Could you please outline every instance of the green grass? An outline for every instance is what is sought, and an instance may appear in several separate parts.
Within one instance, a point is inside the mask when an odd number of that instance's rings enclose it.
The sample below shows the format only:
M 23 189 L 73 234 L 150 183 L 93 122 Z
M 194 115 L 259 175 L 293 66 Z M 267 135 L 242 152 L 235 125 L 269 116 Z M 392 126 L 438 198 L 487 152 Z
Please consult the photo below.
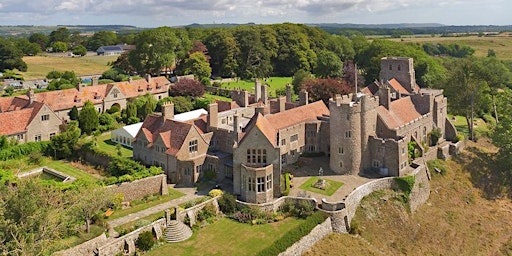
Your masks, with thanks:
M 143 218 L 138 219 L 134 221 L 123 224 L 114 228 L 117 232 L 126 234 L 138 228 L 138 223 L 142 223 L 142 221 L 153 222 L 159 219 L 164 218 L 164 211 L 149 215 Z
M 116 210 L 114 212 L 109 218 L 108 216 L 108 220 L 111 220 L 123 217 L 136 212 L 164 203 L 171 200 L 179 198 L 185 195 L 185 194 L 181 192 L 171 188 L 169 188 L 169 194 L 160 196 L 155 200 L 150 201 L 134 205 L 132 207 L 124 209 Z
M 27 56 L 22 59 L 27 63 L 28 69 L 26 72 L 21 72 L 23 76 L 26 80 L 35 79 L 44 79 L 49 72 L 54 70 L 59 71 L 74 71 L 78 76 L 83 75 L 100 74 L 109 69 L 108 63 L 116 60 L 118 56 L 91 56 L 77 57 L 73 58 L 65 56 L 42 55 L 38 56 Z
M 465 138 L 469 138 L 469 130 L 466 119 L 464 116 L 455 116 L 448 114 L 448 118 L 454 125 L 458 133 L 459 133 L 463 134 Z M 474 129 L 476 136 L 477 137 L 482 134 L 487 134 L 490 130 L 490 129 L 486 122 L 481 118 L 475 118 L 475 123 Z
M 326 190 L 319 189 L 312 186 L 313 185 L 319 180 L 319 177 L 311 177 L 298 188 L 306 190 L 316 193 L 325 195 L 330 196 L 336 192 L 343 184 L 342 182 L 335 181 L 333 180 L 325 179 L 327 185 Z
M 215 100 L 228 101 L 229 103 L 232 99 L 227 97 L 205 93 L 202 97 L 204 98 L 212 101 Z
M 269 88 L 269 96 L 274 96 L 276 95 L 275 91 L 278 90 L 283 90 L 286 88 L 286 84 L 292 82 L 292 77 L 271 77 L 264 80 L 259 80 L 263 83 L 265 83 L 269 85 L 268 90 Z M 222 83 L 222 88 L 235 89 L 237 88 L 244 89 L 250 92 L 254 93 L 254 87 L 255 83 L 254 81 L 246 80 L 240 80 L 237 82 L 232 82 Z
M 270 224 L 256 225 L 243 224 L 227 218 L 221 218 L 216 222 L 196 232 L 190 239 L 183 242 L 171 244 L 167 243 L 148 252 L 146 255 L 241 255 L 255 255 L 291 230 L 305 222 L 305 220 L 301 219 L 288 218 L 282 221 Z
M 52 251 L 64 250 L 65 249 L 73 247 L 92 239 L 99 236 L 100 235 L 107 230 L 103 227 L 96 225 L 92 224 L 90 228 L 90 233 L 82 232 L 76 235 L 65 238 L 60 240 L 56 240 L 52 245 Z
M 101 135 L 97 138 L 97 142 L 98 148 L 99 150 L 108 154 L 112 156 L 117 156 L 117 152 L 116 143 L 112 142 L 110 139 L 110 132 L 108 132 Z M 121 146 L 121 156 L 124 157 L 132 157 L 133 155 L 133 150 L 125 146 Z
M 94 183 L 100 180 L 96 177 L 92 175 L 74 167 L 70 165 L 65 161 L 64 160 L 56 161 L 50 160 L 45 165 L 51 168 L 63 173 L 84 181 Z

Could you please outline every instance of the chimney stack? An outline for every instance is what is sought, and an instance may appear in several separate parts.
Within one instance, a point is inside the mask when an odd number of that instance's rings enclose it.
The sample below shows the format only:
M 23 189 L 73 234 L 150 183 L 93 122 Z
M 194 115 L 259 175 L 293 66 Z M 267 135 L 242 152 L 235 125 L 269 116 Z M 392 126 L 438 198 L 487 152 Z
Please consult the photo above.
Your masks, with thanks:
M 174 118 L 174 104 L 171 102 L 167 102 L 169 103 L 164 103 L 162 106 L 162 115 L 164 118 L 164 120 L 170 120 Z
M 261 98 L 261 82 L 258 80 L 256 80 L 255 83 L 255 102 L 258 102 Z
M 27 95 L 29 99 L 29 105 L 33 105 L 31 104 L 33 103 L 35 99 L 35 95 L 33 90 L 32 88 L 28 88 L 30 89 L 28 90 Z
M 240 129 L 239 124 L 239 116 L 238 112 L 236 112 L 233 117 L 233 127 L 234 135 L 235 135 L 237 139 L 238 137 L 237 133 L 238 134 Z
M 99 78 L 97 77 L 92 77 L 92 81 L 91 85 L 93 86 L 97 86 L 99 83 L 98 84 Z
M 218 104 L 216 103 L 210 103 L 208 106 L 207 126 L 208 131 L 211 131 L 211 128 L 214 127 L 218 127 Z
M 286 86 L 286 102 L 291 102 L 291 95 L 292 95 L 291 91 L 291 87 L 290 83 L 287 83 Z
M 149 74 L 145 74 L 145 76 L 144 77 L 148 84 L 149 83 L 150 85 L 151 81 L 151 75 Z
M 268 105 L 268 86 L 267 84 L 263 84 L 261 88 L 261 92 L 262 102 L 266 105 Z
M 277 99 L 278 103 L 278 111 L 280 112 L 284 112 L 286 109 L 286 100 L 287 98 L 283 96 Z
M 301 106 L 304 105 L 310 104 L 309 103 L 308 92 L 304 89 L 302 89 L 299 94 L 299 101 Z

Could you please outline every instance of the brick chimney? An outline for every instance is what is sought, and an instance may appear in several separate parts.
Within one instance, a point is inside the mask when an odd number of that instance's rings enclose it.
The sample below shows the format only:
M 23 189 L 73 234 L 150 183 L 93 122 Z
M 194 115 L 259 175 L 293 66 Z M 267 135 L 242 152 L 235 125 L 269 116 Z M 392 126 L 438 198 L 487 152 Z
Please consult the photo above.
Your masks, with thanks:
M 214 127 L 218 127 L 218 104 L 216 103 L 210 103 L 208 106 L 207 126 L 208 131 L 211 131 L 211 128 Z
M 240 130 L 239 123 L 239 119 L 240 117 L 238 113 L 236 112 L 233 117 L 233 130 L 236 137 L 237 135 Z
M 286 102 L 287 98 L 283 96 L 277 99 L 278 103 L 278 111 L 280 112 L 284 112 L 286 109 Z
M 99 78 L 97 77 L 92 77 L 92 78 L 91 82 L 92 80 L 91 86 L 97 86 L 99 84 L 98 80 L 99 82 Z
M 286 86 L 286 102 L 291 102 L 292 100 L 292 96 L 291 87 L 290 83 L 287 83 Z
M 300 105 L 305 105 L 309 104 L 308 92 L 304 89 L 300 91 L 299 95 L 299 99 Z
M 144 77 L 147 82 L 147 83 L 151 83 L 151 75 L 149 74 L 145 74 L 145 76 Z
M 164 120 L 170 120 L 174 118 L 174 104 L 171 102 L 167 102 L 169 103 L 164 103 L 162 106 L 162 115 L 164 118 Z

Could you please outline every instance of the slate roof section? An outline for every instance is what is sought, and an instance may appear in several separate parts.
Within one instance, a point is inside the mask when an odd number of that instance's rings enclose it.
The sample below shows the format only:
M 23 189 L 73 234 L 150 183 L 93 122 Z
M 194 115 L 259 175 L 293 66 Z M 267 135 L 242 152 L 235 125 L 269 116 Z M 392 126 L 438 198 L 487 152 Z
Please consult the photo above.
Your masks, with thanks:
M 396 129 L 401 126 L 414 120 L 422 116 L 416 109 L 410 97 L 405 97 L 391 102 L 389 110 L 382 106 L 378 106 L 378 114 L 381 119 L 384 123 L 389 129 Z

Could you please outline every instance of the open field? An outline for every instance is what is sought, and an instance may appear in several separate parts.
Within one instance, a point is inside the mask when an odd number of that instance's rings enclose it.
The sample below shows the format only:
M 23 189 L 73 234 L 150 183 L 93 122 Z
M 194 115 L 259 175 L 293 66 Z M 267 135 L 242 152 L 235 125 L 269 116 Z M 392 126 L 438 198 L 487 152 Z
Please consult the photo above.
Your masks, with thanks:
M 505 173 L 501 172 L 494 158 L 497 149 L 482 138 L 478 143 L 469 142 L 465 151 L 454 160 L 446 161 L 436 160 L 433 164 L 443 170 L 441 174 L 432 171 L 431 192 L 429 200 L 412 215 L 393 192 L 377 192 L 364 199 L 352 222 L 352 226 L 360 235 L 356 237 L 334 234 L 316 244 L 308 255 L 327 255 L 335 250 L 337 255 L 482 255 L 512 255 L 512 212 L 511 189 L 503 183 Z M 372 251 L 351 254 L 354 249 L 345 245 L 355 240 L 363 240 L 358 244 Z
M 389 40 L 405 43 L 431 43 L 454 44 L 456 43 L 469 46 L 475 50 L 474 55 L 478 57 L 483 57 L 487 56 L 488 50 L 492 49 L 496 52 L 496 56 L 500 59 L 505 60 L 512 60 L 512 51 L 509 49 L 512 49 L 512 36 L 506 35 L 501 36 L 493 36 L 483 37 L 474 36 L 454 37 L 438 37 L 440 36 L 432 37 L 406 37 L 390 39 Z
M 27 72 L 22 72 L 23 76 L 26 80 L 37 79 L 44 79 L 48 72 L 55 70 L 58 71 L 73 71 L 78 75 L 100 74 L 109 69 L 108 63 L 116 60 L 118 56 L 94 56 L 96 55 L 80 57 L 57 56 L 51 55 L 40 55 L 36 56 L 27 56 L 22 59 L 27 63 L 28 68 Z
M 261 81 L 263 85 L 265 83 L 269 85 L 268 90 L 269 88 L 269 96 L 276 96 L 276 90 L 285 90 L 287 83 L 292 83 L 292 77 L 270 77 Z M 254 88 L 255 82 L 248 80 L 238 80 L 240 81 L 226 82 L 221 84 L 221 88 L 236 89 L 244 89 L 254 94 Z
M 255 255 L 259 252 L 272 244 L 276 240 L 305 221 L 302 219 L 288 218 L 282 221 L 268 224 L 257 225 L 243 224 L 227 218 L 221 218 L 212 224 L 195 232 L 191 238 L 183 242 L 177 243 L 167 243 L 148 252 L 146 255 Z

